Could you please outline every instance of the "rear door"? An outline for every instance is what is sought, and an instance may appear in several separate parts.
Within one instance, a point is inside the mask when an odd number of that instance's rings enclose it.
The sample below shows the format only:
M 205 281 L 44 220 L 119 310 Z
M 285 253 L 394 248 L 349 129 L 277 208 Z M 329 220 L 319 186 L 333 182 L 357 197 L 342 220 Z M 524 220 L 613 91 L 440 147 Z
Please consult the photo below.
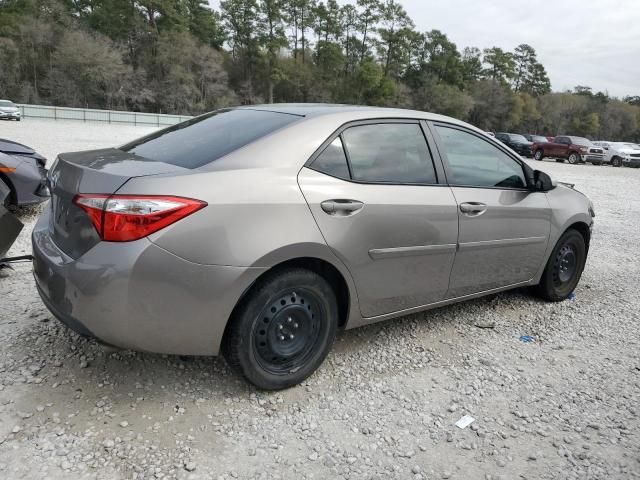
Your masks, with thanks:
M 457 206 L 450 188 L 445 184 L 442 164 L 434 162 L 425 138 L 428 134 L 417 121 L 375 121 L 348 125 L 328 141 L 299 174 L 299 183 L 316 221 L 329 246 L 347 266 L 355 282 L 362 316 L 373 317 L 436 302 L 444 299 L 455 254 L 458 230 Z
M 458 250 L 451 275 L 447 298 L 458 297 L 525 282 L 533 278 L 543 261 L 550 233 L 551 210 L 545 194 L 529 190 L 521 162 L 483 136 L 465 128 L 444 124 L 433 124 L 434 135 L 437 139 L 439 152 L 443 158 L 448 180 L 457 202 L 459 223 Z

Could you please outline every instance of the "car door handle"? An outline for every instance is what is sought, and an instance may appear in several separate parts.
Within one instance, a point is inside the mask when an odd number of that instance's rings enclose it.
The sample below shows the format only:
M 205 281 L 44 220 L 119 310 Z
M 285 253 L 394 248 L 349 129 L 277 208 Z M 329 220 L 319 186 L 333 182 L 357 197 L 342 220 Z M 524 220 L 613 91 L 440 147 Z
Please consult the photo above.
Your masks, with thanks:
M 485 213 L 487 209 L 487 205 L 479 202 L 468 202 L 460 204 L 459 208 L 462 213 L 468 216 L 479 216 Z
M 351 215 L 356 213 L 362 209 L 365 203 L 355 200 L 336 199 L 334 200 L 329 200 L 321 202 L 321 207 L 324 212 L 330 215 L 343 216 Z

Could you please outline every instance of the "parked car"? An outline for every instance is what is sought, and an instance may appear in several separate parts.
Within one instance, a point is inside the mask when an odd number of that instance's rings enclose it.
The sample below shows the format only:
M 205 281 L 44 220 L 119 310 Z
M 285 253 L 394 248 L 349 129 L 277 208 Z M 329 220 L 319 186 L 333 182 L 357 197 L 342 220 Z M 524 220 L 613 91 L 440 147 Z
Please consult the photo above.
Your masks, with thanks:
M 6 198 L 11 194 L 11 190 L 0 180 L 0 269 L 4 268 L 6 259 L 5 256 L 19 235 L 23 227 L 22 222 L 5 207 Z
M 523 135 L 510 133 L 498 132 L 495 135 L 497 139 L 509 147 L 513 150 L 520 155 L 527 157 L 532 157 L 532 149 L 531 151 L 532 142 L 526 139 Z
M 59 155 L 49 175 L 53 198 L 32 232 L 35 280 L 42 299 L 55 316 L 78 332 L 118 347 L 171 354 L 215 355 L 222 351 L 229 364 L 262 389 L 279 389 L 295 385 L 310 375 L 325 359 L 338 329 L 356 327 L 516 287 L 531 286 L 544 300 L 564 301 L 578 284 L 587 257 L 594 211 L 586 196 L 530 167 L 518 155 L 477 128 L 451 118 L 417 111 L 326 105 L 266 105 L 219 110 L 151 134 L 121 147 Z
M 0 99 L 0 119 L 3 119 L 20 121 L 21 115 L 19 108 L 12 102 L 8 100 L 4 100 Z
M 639 145 L 627 142 L 615 142 L 599 141 L 593 143 L 603 148 L 605 152 L 604 161 L 615 167 L 626 166 L 637 168 L 640 167 L 640 147 Z
M 46 159 L 27 146 L 5 139 L 0 139 L 0 182 L 7 186 L 10 191 L 4 202 L 5 205 L 22 206 L 36 204 L 49 199 L 49 192 L 46 182 Z
M 559 136 L 548 142 L 533 143 L 532 149 L 536 160 L 542 160 L 546 157 L 550 157 L 554 158 L 558 161 L 562 161 L 566 160 L 571 164 L 590 162 L 595 165 L 602 165 L 604 157 L 604 149 L 595 145 L 589 140 L 583 137 L 569 136 Z

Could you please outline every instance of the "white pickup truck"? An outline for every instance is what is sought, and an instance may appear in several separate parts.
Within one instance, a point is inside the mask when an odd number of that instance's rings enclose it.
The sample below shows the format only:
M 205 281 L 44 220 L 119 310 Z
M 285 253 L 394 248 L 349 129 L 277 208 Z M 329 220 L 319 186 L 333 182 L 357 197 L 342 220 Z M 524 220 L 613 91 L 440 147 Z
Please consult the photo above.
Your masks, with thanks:
M 604 161 L 605 163 L 609 163 L 615 167 L 626 166 L 636 168 L 640 168 L 640 145 L 627 142 L 618 142 L 598 141 L 593 143 L 603 148 L 605 152 Z

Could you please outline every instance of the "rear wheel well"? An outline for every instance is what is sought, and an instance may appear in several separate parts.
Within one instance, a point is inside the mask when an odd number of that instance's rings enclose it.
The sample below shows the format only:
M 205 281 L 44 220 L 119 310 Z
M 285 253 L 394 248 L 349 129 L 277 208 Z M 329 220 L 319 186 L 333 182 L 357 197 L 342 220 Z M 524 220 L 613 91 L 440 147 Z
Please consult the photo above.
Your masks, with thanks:
M 589 226 L 583 222 L 576 222 L 567 228 L 566 230 L 573 229 L 579 232 L 584 238 L 587 251 L 589 250 L 589 248 L 591 233 Z
M 338 306 L 338 327 L 340 328 L 346 325 L 349 313 L 350 297 L 348 286 L 345 279 L 338 269 L 328 262 L 317 258 L 307 257 L 302 257 L 285 261 L 270 268 L 261 274 L 245 292 L 241 296 L 233 310 L 228 320 L 223 339 L 227 334 L 230 325 L 233 321 L 240 306 L 251 293 L 256 285 L 267 275 L 290 268 L 302 268 L 313 272 L 323 277 L 329 284 L 335 293 Z

